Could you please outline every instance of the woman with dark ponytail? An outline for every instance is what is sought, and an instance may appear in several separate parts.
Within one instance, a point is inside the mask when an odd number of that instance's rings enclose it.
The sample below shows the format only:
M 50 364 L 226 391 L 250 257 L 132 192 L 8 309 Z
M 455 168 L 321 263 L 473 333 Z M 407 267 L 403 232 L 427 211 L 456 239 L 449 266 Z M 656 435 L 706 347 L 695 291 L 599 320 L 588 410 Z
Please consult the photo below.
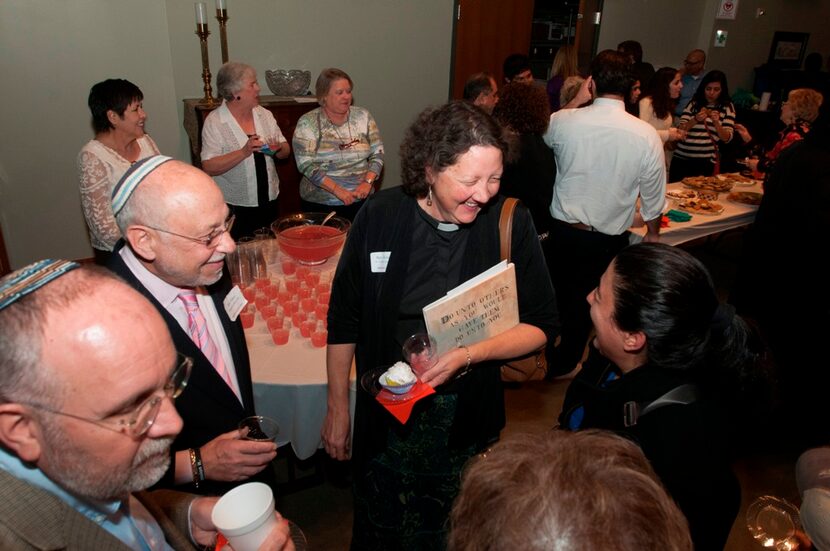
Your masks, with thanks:
M 656 243 L 643 243 L 626 248 L 610 263 L 597 288 L 588 295 L 596 336 L 589 358 L 568 390 L 559 423 L 568 430 L 595 428 L 613 430 L 636 441 L 687 518 L 696 549 L 723 549 L 740 504 L 740 488 L 730 466 L 729 418 L 748 373 L 752 373 L 757 359 L 755 335 L 729 305 L 719 303 L 709 272 L 698 260 L 680 249 Z

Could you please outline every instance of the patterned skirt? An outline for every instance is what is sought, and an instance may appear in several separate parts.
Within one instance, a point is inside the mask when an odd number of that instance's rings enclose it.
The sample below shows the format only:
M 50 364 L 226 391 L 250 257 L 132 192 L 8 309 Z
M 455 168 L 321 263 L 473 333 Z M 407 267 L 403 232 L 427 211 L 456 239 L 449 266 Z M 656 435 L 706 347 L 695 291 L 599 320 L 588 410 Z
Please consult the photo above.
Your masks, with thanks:
M 387 436 L 387 448 L 368 462 L 362 472 L 356 474 L 354 482 L 354 522 L 351 550 L 440 550 L 445 548 L 449 514 L 454 500 L 459 491 L 461 474 L 467 461 L 478 452 L 475 446 L 451 449 L 448 444 L 450 429 L 455 415 L 457 395 L 435 395 L 427 408 L 414 412 L 408 423 L 413 429 L 404 437 L 391 430 Z

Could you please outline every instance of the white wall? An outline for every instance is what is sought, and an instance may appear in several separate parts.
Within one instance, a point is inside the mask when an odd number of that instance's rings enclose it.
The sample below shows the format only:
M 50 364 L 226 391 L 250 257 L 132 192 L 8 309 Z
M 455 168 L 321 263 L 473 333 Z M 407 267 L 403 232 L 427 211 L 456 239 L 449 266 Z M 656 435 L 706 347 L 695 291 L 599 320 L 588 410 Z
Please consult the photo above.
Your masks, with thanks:
M 0 113 L 0 219 L 13 268 L 43 257 L 79 258 L 91 255 L 78 196 L 75 158 L 82 145 L 92 137 L 86 100 L 90 85 L 106 78 L 123 77 L 135 83 L 144 91 L 149 131 L 163 152 L 189 162 L 187 139 L 181 125 L 183 97 L 202 97 L 201 62 L 192 0 L 73 0 L 72 4 L 47 0 L 3 0 L 0 4 L 0 72 L 4 80 Z M 337 66 L 350 73 L 355 83 L 355 103 L 369 109 L 377 120 L 387 150 L 384 186 L 397 185 L 399 172 L 397 153 L 404 129 L 424 106 L 443 102 L 448 98 L 453 4 L 446 0 L 419 0 L 415 3 L 385 0 L 228 0 L 228 35 L 230 58 L 252 64 L 259 72 L 263 93 L 269 93 L 264 78 L 265 69 L 298 68 L 312 71 L 312 83 L 322 67 Z M 211 71 L 214 77 L 221 63 L 217 21 L 209 18 Z M 212 14 L 214 2 L 206 0 Z
M 731 92 L 741 88 L 751 90 L 754 78 L 754 68 L 766 62 L 775 31 L 793 31 L 810 33 L 807 52 L 818 51 L 826 59 L 830 52 L 830 34 L 825 27 L 830 19 L 830 3 L 826 0 L 739 0 L 736 20 L 723 20 L 715 19 L 719 2 L 715 0 L 686 0 L 679 2 L 660 0 L 605 0 L 598 44 L 599 50 L 616 47 L 619 42 L 628 39 L 640 40 L 644 50 L 644 60 L 652 63 L 655 67 L 668 66 L 680 67 L 685 56 L 691 49 L 700 48 L 707 52 L 707 69 L 720 69 L 727 74 Z M 726 47 L 713 47 L 715 32 L 720 29 L 728 32 Z M 756 18 L 757 8 L 765 9 L 765 15 Z
M 70 3 L 41 0 L 7 0 L 0 3 L 0 73 L 4 77 L 0 105 L 0 221 L 13 268 L 43 257 L 86 257 L 91 255 L 80 205 L 75 163 L 76 154 L 92 134 L 86 101 L 91 84 L 113 76 L 124 77 L 139 84 L 145 95 L 145 107 L 152 115 L 149 128 L 163 151 L 178 151 L 180 124 L 177 120 L 165 4 L 157 1 L 103 0 L 74 0 Z

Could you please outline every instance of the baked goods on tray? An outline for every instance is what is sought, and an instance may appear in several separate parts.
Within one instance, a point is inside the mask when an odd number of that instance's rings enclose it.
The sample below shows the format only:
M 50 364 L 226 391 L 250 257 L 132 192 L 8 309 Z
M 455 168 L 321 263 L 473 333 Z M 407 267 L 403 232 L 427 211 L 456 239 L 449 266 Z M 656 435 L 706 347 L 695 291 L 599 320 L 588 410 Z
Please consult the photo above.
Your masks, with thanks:
M 695 198 L 698 196 L 697 192 L 691 189 L 677 189 L 673 190 L 667 190 L 666 196 L 672 199 L 676 199 L 678 200 Z
M 757 192 L 744 192 L 740 191 L 738 192 L 732 192 L 728 194 L 727 199 L 734 202 L 751 205 L 759 206 L 764 195 Z
M 739 186 L 750 186 L 756 184 L 757 180 L 739 173 L 725 173 L 720 175 L 720 178 L 730 181 Z
M 727 192 L 731 190 L 733 186 L 733 182 L 730 180 L 724 179 L 717 176 L 697 176 L 695 177 L 687 177 L 682 180 L 683 185 L 696 190 L 722 192 Z
M 718 215 L 722 213 L 724 209 L 723 205 L 717 202 L 699 198 L 692 198 L 690 199 L 684 199 L 679 202 L 678 207 L 679 209 L 693 214 L 714 215 Z

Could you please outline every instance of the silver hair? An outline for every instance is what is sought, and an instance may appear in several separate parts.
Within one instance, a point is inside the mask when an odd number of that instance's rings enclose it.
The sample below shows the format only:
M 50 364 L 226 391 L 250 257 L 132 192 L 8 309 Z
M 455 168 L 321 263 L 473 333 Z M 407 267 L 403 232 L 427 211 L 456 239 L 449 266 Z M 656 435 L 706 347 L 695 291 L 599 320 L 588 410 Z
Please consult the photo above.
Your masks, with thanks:
M 233 100 L 236 94 L 242 88 L 242 81 L 247 74 L 251 74 L 256 75 L 256 70 L 251 66 L 244 63 L 231 61 L 222 65 L 219 70 L 216 78 L 217 92 L 219 96 L 227 101 Z

